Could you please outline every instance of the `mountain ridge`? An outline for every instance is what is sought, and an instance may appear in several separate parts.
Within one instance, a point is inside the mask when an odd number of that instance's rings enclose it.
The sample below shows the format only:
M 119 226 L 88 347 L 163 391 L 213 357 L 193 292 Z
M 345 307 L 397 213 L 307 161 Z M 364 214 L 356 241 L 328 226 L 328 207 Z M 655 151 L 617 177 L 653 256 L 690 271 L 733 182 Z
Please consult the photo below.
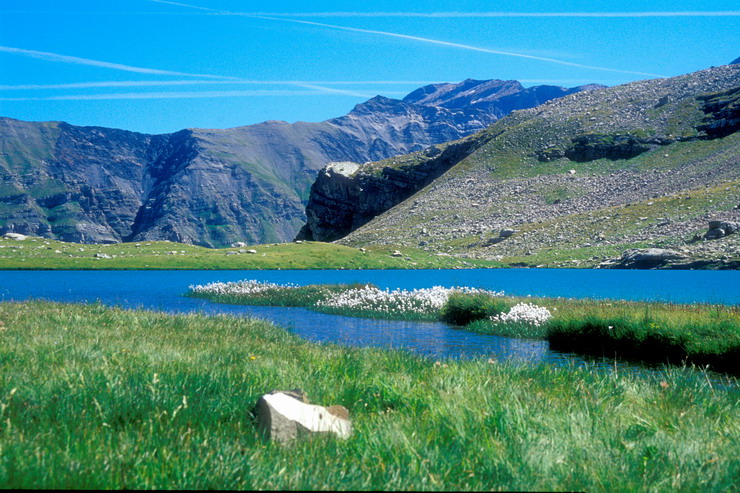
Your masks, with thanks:
M 410 152 L 476 132 L 498 119 L 508 109 L 493 110 L 491 105 L 450 108 L 378 97 L 355 106 L 347 115 L 321 122 L 288 122 L 272 121 L 227 129 L 184 129 L 174 133 L 153 135 L 95 126 L 83 127 L 61 122 L 28 122 L 0 117 L 0 233 L 18 232 L 77 242 L 104 242 L 166 240 L 210 246 L 224 246 L 236 241 L 259 243 L 291 240 L 305 221 L 304 205 L 317 172 L 329 161 L 346 160 L 368 162 Z M 539 102 L 525 90 L 521 101 Z M 554 87 L 548 93 L 559 94 L 573 90 Z M 450 83 L 447 93 L 457 91 Z

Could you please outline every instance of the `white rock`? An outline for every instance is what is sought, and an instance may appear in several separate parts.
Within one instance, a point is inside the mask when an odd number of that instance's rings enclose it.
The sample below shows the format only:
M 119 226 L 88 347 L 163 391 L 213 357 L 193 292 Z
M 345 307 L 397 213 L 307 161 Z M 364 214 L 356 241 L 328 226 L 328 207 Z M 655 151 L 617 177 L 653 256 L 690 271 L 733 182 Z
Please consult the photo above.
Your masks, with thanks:
M 263 433 L 266 438 L 282 443 L 288 443 L 294 440 L 300 435 L 314 433 L 332 433 L 341 438 L 346 439 L 351 435 L 352 427 L 347 410 L 340 406 L 332 406 L 328 408 L 303 402 L 292 396 L 282 392 L 276 392 L 264 395 L 259 400 L 256 408 L 258 429 Z
M 246 253 L 251 254 L 256 254 L 257 252 L 257 251 L 253 249 L 250 249 L 246 250 Z
M 19 241 L 26 240 L 27 236 L 22 234 L 16 233 L 10 233 L 10 232 L 4 234 L 4 238 L 9 239 L 11 239 Z

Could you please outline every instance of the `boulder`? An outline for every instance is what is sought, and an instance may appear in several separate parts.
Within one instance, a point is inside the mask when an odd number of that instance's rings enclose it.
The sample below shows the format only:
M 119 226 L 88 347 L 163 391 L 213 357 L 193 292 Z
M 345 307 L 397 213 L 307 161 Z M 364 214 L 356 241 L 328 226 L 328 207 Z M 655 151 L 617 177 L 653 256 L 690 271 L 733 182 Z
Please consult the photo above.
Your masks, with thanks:
M 618 261 L 610 264 L 602 263 L 604 267 L 627 269 L 650 269 L 662 267 L 673 261 L 683 261 L 688 258 L 681 253 L 671 250 L 655 248 L 650 248 L 646 249 L 634 249 L 626 250 Z
M 27 236 L 22 234 L 16 233 L 10 233 L 10 232 L 4 234 L 4 238 L 7 239 L 11 239 L 19 241 L 26 240 Z
M 500 237 L 492 237 L 485 241 L 486 242 L 482 245 L 486 247 L 494 245 L 501 242 L 505 240 L 506 238 L 502 236 L 498 236 Z
M 709 240 L 718 239 L 723 237 L 740 231 L 740 224 L 724 221 L 710 221 L 708 231 L 703 235 L 703 239 Z
M 390 255 L 393 257 L 402 257 L 403 255 L 400 251 L 396 250 Z
M 508 238 L 519 232 L 519 230 L 511 229 L 503 229 L 502 231 L 501 229 L 499 236 L 502 238 Z
M 231 244 L 231 247 L 234 248 L 242 248 L 247 246 L 248 245 L 244 242 L 243 242 L 239 241 L 241 242 L 236 242 Z
M 346 440 L 351 434 L 352 428 L 348 410 L 342 406 L 336 405 L 325 407 L 308 403 L 305 393 L 299 391 L 274 391 L 262 396 L 258 401 L 255 409 L 258 429 L 267 439 L 283 444 L 289 443 L 301 436 L 316 433 L 331 433 Z

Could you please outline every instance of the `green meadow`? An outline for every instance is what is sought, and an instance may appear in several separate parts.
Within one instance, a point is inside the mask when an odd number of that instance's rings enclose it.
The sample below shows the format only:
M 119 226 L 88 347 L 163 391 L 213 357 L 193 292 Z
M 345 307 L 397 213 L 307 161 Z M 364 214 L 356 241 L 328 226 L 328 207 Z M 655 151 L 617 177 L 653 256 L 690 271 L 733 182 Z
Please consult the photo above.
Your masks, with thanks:
M 193 245 L 162 241 L 109 244 L 80 244 L 33 237 L 20 241 L 0 238 L 0 269 L 58 270 L 189 269 L 211 270 L 314 269 L 440 269 L 481 267 L 503 267 L 499 262 L 465 259 L 447 255 L 437 255 L 413 248 L 402 248 L 399 256 L 394 256 L 395 249 L 387 247 L 356 248 L 320 242 L 302 242 L 254 245 L 238 248 L 212 249 Z
M 399 351 L 349 348 L 308 342 L 264 321 L 224 316 L 174 315 L 90 305 L 0 302 L 0 487 L 7 488 L 203 489 L 527 490 L 644 491 L 735 491 L 740 469 L 740 398 L 734 378 L 719 383 L 697 369 L 671 367 L 645 376 L 600 370 L 595 367 L 569 368 L 527 364 L 501 364 L 492 360 L 434 361 Z M 285 447 L 265 441 L 257 432 L 251 412 L 259 396 L 273 389 L 304 389 L 313 403 L 341 404 L 349 409 L 355 433 L 346 441 L 320 435 Z

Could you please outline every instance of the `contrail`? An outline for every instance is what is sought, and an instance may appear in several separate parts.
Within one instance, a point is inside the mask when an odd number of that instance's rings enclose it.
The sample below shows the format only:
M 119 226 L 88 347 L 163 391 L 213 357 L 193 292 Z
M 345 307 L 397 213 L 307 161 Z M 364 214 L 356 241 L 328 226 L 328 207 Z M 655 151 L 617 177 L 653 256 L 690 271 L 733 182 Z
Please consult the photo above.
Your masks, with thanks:
M 563 18 L 630 18 L 653 17 L 729 17 L 740 16 L 740 11 L 678 11 L 672 12 L 644 11 L 642 12 L 302 12 L 280 13 L 261 12 L 243 13 L 252 16 L 290 17 L 387 17 L 428 18 L 504 18 L 508 17 Z M 218 12 L 220 11 L 178 3 L 158 0 L 151 0 L 157 2 Z
M 628 74 L 652 77 L 665 77 L 665 75 L 588 65 L 551 58 L 490 49 L 469 45 L 390 32 L 349 27 L 303 20 L 285 18 L 248 13 L 230 12 L 163 0 L 150 0 L 150 1 L 210 11 L 220 15 L 230 15 L 301 24 L 359 33 L 370 34 L 403 39 L 478 52 L 535 60 L 579 68 Z
M 455 43 L 439 40 L 383 31 L 354 28 L 310 21 L 262 16 L 248 16 L 255 18 L 310 25 L 334 29 L 399 38 L 462 49 L 479 52 L 508 56 L 543 61 L 562 65 L 595 70 L 647 76 L 652 77 L 665 77 L 665 75 L 633 71 L 581 64 L 552 58 L 488 49 L 470 45 Z M 232 15 L 242 15 L 240 14 L 229 14 Z
M 356 85 L 411 85 L 415 86 L 438 83 L 438 81 L 310 81 L 288 80 L 175 80 L 171 81 L 107 81 L 43 84 L 0 85 L 0 90 L 37 90 L 60 89 L 74 89 L 120 87 L 180 86 L 191 85 L 281 85 L 310 87 Z M 322 87 L 323 90 L 333 90 L 332 88 Z M 562 82 L 562 80 L 556 80 L 550 82 Z M 529 80 L 521 82 L 533 82 Z
M 48 52 L 37 51 L 5 46 L 0 46 L 0 52 L 15 54 L 44 60 L 71 64 L 92 66 L 130 72 L 158 75 L 164 75 L 193 77 L 223 79 L 236 79 L 233 77 L 205 74 L 198 74 L 172 71 L 132 66 L 90 59 L 71 56 Z
M 189 8 L 208 11 L 217 12 L 221 12 L 217 10 L 210 8 L 191 5 L 184 4 L 170 1 L 162 0 L 150 0 L 151 2 L 158 3 L 174 5 Z
M 48 52 L 37 51 L 5 46 L 0 46 L 0 52 L 16 54 L 49 61 L 80 65 L 85 65 L 111 69 L 122 71 L 156 75 L 181 76 L 214 79 L 244 83 L 250 83 L 250 81 L 236 77 L 206 74 L 198 74 L 139 67 L 77 57 Z M 348 95 L 360 97 L 372 97 L 365 93 L 357 92 L 325 87 L 313 84 L 307 84 L 297 81 L 291 85 L 307 88 L 314 90 L 320 90 L 326 93 Z M 135 82 L 129 84 L 131 87 L 137 84 Z M 108 85 L 112 86 L 116 83 L 107 83 Z M 77 87 L 84 87 L 85 83 L 79 83 L 84 85 Z
M 39 97 L 0 97 L 0 101 L 55 101 L 78 100 L 112 100 L 135 99 L 188 99 L 211 98 L 243 97 L 290 96 L 324 95 L 328 93 L 320 88 L 316 90 L 297 91 L 285 90 L 257 90 L 233 91 L 176 92 L 121 93 L 76 95 L 63 95 Z M 366 94 L 362 97 L 372 97 Z

